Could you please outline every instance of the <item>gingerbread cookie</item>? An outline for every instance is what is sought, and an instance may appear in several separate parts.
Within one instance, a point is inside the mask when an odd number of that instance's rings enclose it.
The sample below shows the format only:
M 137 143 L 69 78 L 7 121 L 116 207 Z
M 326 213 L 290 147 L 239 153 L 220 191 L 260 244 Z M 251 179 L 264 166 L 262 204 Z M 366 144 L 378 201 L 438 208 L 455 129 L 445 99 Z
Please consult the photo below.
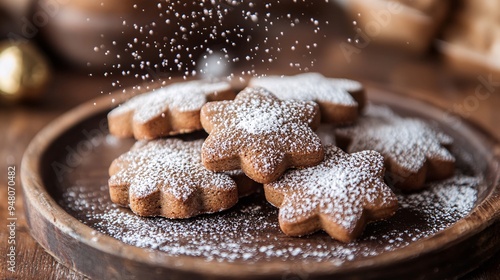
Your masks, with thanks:
M 384 183 L 384 159 L 380 154 L 374 151 L 364 151 L 352 154 L 348 154 L 333 145 L 327 145 L 325 149 L 325 159 L 321 164 L 312 167 L 287 171 L 278 181 L 264 185 L 265 196 L 270 203 L 279 208 L 279 224 L 284 233 L 291 236 L 300 236 L 310 234 L 321 229 L 328 233 L 331 237 L 343 242 L 351 241 L 361 234 L 366 224 L 371 221 L 389 218 L 396 211 L 398 204 L 396 197 L 389 187 Z
M 201 162 L 200 152 L 203 140 L 187 142 L 177 139 L 160 139 L 148 142 L 142 141 L 136 143 L 131 150 L 114 160 L 109 170 L 110 177 L 109 182 L 110 197 L 113 202 L 123 206 L 129 206 L 132 211 L 141 216 L 163 216 L 169 218 L 187 218 L 201 214 L 221 211 L 232 207 L 238 200 L 238 192 L 236 183 L 226 174 L 212 172 L 205 169 Z
M 205 167 L 213 171 L 225 171 L 237 169 L 242 169 L 247 176 L 260 183 L 268 183 L 274 181 L 289 167 L 302 167 L 318 164 L 323 159 L 324 153 L 320 140 L 313 130 L 318 127 L 320 121 L 318 105 L 312 102 L 293 100 L 281 100 L 268 91 L 262 88 L 246 88 L 232 101 L 211 102 L 204 105 L 201 111 L 201 122 L 205 130 L 210 134 L 203 145 L 202 150 L 202 160 Z
M 111 134 L 120 137 L 129 137 L 133 136 L 137 139 L 153 139 L 165 136 L 186 133 L 201 129 L 200 118 L 200 110 L 203 105 L 209 101 L 213 101 L 234 99 L 235 94 L 229 83 L 225 82 L 212 83 L 207 81 L 188 81 L 186 82 L 176 83 L 154 91 L 136 96 L 113 110 L 108 115 L 109 127 Z
M 356 126 L 336 129 L 336 137 L 339 143 L 344 143 L 348 152 L 355 152 L 365 150 L 374 150 L 379 152 L 384 156 L 390 179 L 394 185 L 404 190 L 417 190 L 423 188 L 425 180 L 443 179 L 453 175 L 455 159 L 445 147 L 452 144 L 452 138 L 441 132 L 436 132 L 421 120 L 409 118 L 401 118 L 385 107 L 369 106 L 364 116 L 358 122 Z
M 353 123 L 358 118 L 358 113 L 363 107 L 365 103 L 365 96 L 363 87 L 360 83 L 352 80 L 327 78 L 318 73 L 306 73 L 293 76 L 275 76 L 252 78 L 249 83 L 249 86 L 264 87 L 273 93 L 279 98 L 285 100 L 294 99 L 308 101 L 313 101 L 319 104 L 322 122 L 330 123 L 340 125 Z

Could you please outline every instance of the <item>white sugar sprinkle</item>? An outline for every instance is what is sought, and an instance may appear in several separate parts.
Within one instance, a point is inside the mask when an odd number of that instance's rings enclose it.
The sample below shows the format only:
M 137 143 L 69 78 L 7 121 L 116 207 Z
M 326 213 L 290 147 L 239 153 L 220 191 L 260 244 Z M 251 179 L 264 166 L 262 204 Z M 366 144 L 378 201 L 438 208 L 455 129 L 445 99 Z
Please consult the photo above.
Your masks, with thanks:
M 120 171 L 112 176 L 109 181 L 124 182 L 130 184 L 130 196 L 139 198 L 148 196 L 158 190 L 171 193 L 176 198 L 185 202 L 198 188 L 215 188 L 226 189 L 237 188 L 234 182 L 228 174 L 215 173 L 207 170 L 202 166 L 200 152 L 203 140 L 187 142 L 177 139 L 161 139 L 149 142 L 143 141 L 138 142 L 132 147 L 131 151 L 123 155 L 118 159 Z
M 369 224 L 362 237 L 356 241 L 346 244 L 339 243 L 321 232 L 311 237 L 289 238 L 281 233 L 277 220 L 278 210 L 266 203 L 262 195 L 254 196 L 240 202 L 235 208 L 223 213 L 202 216 L 184 220 L 172 220 L 159 217 L 147 218 L 136 216 L 127 209 L 116 206 L 109 199 L 107 186 L 96 187 L 88 184 L 83 180 L 78 185 L 65 189 L 60 203 L 71 214 L 96 230 L 123 242 L 134 246 L 162 251 L 170 255 L 194 256 L 207 260 L 232 262 L 238 260 L 244 260 L 249 263 L 273 259 L 285 261 L 327 261 L 337 265 L 365 257 L 375 256 L 407 246 L 411 243 L 430 236 L 448 227 L 468 214 L 474 205 L 477 197 L 477 189 L 482 182 L 479 178 L 458 175 L 443 182 L 430 183 L 426 191 L 409 195 L 399 194 L 400 208 L 390 220 Z M 412 215 L 419 223 L 407 219 L 404 213 Z M 375 246 L 369 244 L 380 244 Z
M 350 152 L 355 152 L 365 150 L 375 150 L 379 152 L 386 158 L 390 158 L 407 170 L 414 173 L 421 169 L 425 163 L 427 159 L 440 159 L 446 161 L 454 161 L 454 158 L 447 149 L 441 146 L 451 144 L 452 139 L 443 133 L 435 131 L 422 120 L 409 118 L 402 118 L 396 115 L 387 108 L 371 105 L 368 107 L 364 116 L 360 118 L 355 126 L 336 129 L 337 135 L 352 139 L 347 150 Z
M 200 110 L 203 105 L 207 102 L 207 96 L 219 92 L 230 90 L 230 85 L 225 82 L 212 83 L 207 81 L 192 81 L 177 83 L 164 87 L 148 93 L 142 94 L 131 99 L 110 112 L 111 115 L 116 115 L 123 114 L 134 111 L 134 121 L 144 123 L 160 115 L 169 109 L 183 112 L 187 111 Z
M 280 209 L 280 221 L 286 221 L 293 224 L 297 219 L 319 215 L 325 215 L 347 230 L 353 229 L 359 221 L 362 212 L 367 209 L 380 208 L 380 209 L 393 208 L 396 204 L 396 198 L 392 191 L 383 181 L 384 162 L 381 155 L 373 151 L 364 151 L 349 155 L 335 146 L 325 146 L 325 160 L 319 165 L 303 169 L 292 170 L 286 173 L 277 181 L 266 185 L 266 188 L 272 189 L 283 194 L 285 198 Z
M 271 91 L 279 98 L 285 100 L 292 99 L 310 101 L 315 101 L 326 102 L 354 107 L 357 103 L 347 91 L 360 90 L 363 86 L 358 82 L 346 79 L 329 79 L 318 73 L 306 73 L 293 76 L 273 76 L 252 78 L 248 85 L 256 87 L 263 87 Z
M 266 172 L 273 173 L 279 161 L 281 161 L 285 153 L 300 152 L 305 153 L 317 153 L 322 150 L 321 142 L 309 126 L 315 118 L 318 106 L 313 102 L 285 100 L 278 100 L 273 94 L 262 88 L 248 88 L 239 93 L 234 101 L 224 101 L 207 104 L 204 112 L 214 128 L 203 147 L 204 153 L 215 158 L 219 158 L 243 151 L 246 156 L 251 157 L 248 162 L 252 162 L 257 170 L 262 169 Z

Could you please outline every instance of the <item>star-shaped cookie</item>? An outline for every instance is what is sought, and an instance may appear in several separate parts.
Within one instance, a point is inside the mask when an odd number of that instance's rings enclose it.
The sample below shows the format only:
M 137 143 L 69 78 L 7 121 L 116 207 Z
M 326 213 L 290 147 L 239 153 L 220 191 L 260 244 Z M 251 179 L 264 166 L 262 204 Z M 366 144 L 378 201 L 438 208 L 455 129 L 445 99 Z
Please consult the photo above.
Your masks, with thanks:
M 355 126 L 336 129 L 336 137 L 339 143 L 345 143 L 347 152 L 355 152 L 370 149 L 380 152 L 384 157 L 390 180 L 394 185 L 404 190 L 411 191 L 423 188 L 425 180 L 444 179 L 453 175 L 455 159 L 445 147 L 452 144 L 452 138 L 445 134 L 432 129 L 423 121 L 411 118 L 402 118 L 393 113 L 390 109 L 373 105 L 368 107 L 365 114 Z
M 133 136 L 137 139 L 153 139 L 165 136 L 191 132 L 202 128 L 200 122 L 200 110 L 203 105 L 209 101 L 228 100 L 234 99 L 235 94 L 228 82 L 213 82 L 197 80 L 177 83 L 134 97 L 113 110 L 108 115 L 109 127 L 111 134 L 120 137 L 129 137 Z
M 280 208 L 279 213 L 279 224 L 284 233 L 291 236 L 300 236 L 310 234 L 322 229 L 333 238 L 343 242 L 351 241 L 361 234 L 366 224 L 371 221 L 385 219 L 393 215 L 398 205 L 397 199 L 393 192 L 384 182 L 384 161 L 382 156 L 374 151 L 364 151 L 352 154 L 348 154 L 335 146 L 329 145 L 325 147 L 325 160 L 319 165 L 302 169 L 289 170 L 277 181 L 264 185 L 266 199 L 275 206 Z
M 274 93 L 279 98 L 285 100 L 292 99 L 308 101 L 313 101 L 319 104 L 322 122 L 340 125 L 351 124 L 357 119 L 358 113 L 363 107 L 365 103 L 365 96 L 363 86 L 358 82 L 347 79 L 339 79 L 327 78 L 318 73 L 306 73 L 293 76 L 272 76 L 252 78 L 248 86 L 263 87 Z
M 226 174 L 213 172 L 205 169 L 201 162 L 200 152 L 203 140 L 187 142 L 177 139 L 160 139 L 148 142 L 144 141 L 137 142 L 130 151 L 115 159 L 109 169 L 110 178 L 108 182 L 110 191 L 110 197 L 113 202 L 123 206 L 129 206 L 132 211 L 141 216 L 163 216 L 169 218 L 187 218 L 201 214 L 221 211 L 229 208 L 236 204 L 238 199 L 238 192 L 236 183 Z
M 309 101 L 287 100 L 280 100 L 268 91 L 262 88 L 247 88 L 238 94 L 234 101 L 209 102 L 201 109 L 201 122 L 205 130 L 210 134 L 203 145 L 202 150 L 202 160 L 205 167 L 213 171 L 224 171 L 236 169 L 242 169 L 247 176 L 260 183 L 268 183 L 274 181 L 289 167 L 302 167 L 318 164 L 323 159 L 324 151 L 320 140 L 313 130 L 318 127 L 320 120 L 317 104 Z

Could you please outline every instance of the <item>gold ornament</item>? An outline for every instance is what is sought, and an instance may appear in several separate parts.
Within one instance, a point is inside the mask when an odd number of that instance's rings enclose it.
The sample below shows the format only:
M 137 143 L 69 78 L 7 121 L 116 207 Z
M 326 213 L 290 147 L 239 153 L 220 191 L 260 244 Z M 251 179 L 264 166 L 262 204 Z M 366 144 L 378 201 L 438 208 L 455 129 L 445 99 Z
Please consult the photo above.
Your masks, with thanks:
M 28 100 L 32 101 L 38 99 L 45 90 L 51 77 L 51 73 L 46 59 L 38 50 L 34 45 L 28 42 L 23 42 L 13 43 L 5 41 L 0 43 L 0 97 L 1 101 L 16 102 L 23 100 Z

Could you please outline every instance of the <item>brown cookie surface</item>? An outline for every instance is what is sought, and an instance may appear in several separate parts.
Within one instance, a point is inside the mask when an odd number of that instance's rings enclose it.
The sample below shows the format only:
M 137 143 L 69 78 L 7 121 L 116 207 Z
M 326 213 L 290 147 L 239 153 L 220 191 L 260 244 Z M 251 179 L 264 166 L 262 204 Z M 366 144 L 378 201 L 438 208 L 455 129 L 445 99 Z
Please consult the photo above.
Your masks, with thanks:
M 276 180 L 288 167 L 300 167 L 318 164 L 323 159 L 324 153 L 320 140 L 311 128 L 317 128 L 320 121 L 317 104 L 312 102 L 293 100 L 281 100 L 268 91 L 262 88 L 247 88 L 237 95 L 235 101 L 224 101 L 207 103 L 201 110 L 201 122 L 205 130 L 210 134 L 202 146 L 202 160 L 205 167 L 213 171 L 224 171 L 240 169 L 250 178 L 260 183 L 266 183 Z
M 396 197 L 389 187 L 384 182 L 384 161 L 382 156 L 374 151 L 364 151 L 352 154 L 348 154 L 333 145 L 327 145 L 325 149 L 325 159 L 321 164 L 312 167 L 287 171 L 280 179 L 275 182 L 264 185 L 266 199 L 275 206 L 280 208 L 279 215 L 280 227 L 286 235 L 299 236 L 310 234 L 319 230 L 325 230 L 331 237 L 344 242 L 352 241 L 361 234 L 366 224 L 371 221 L 388 218 L 396 211 L 398 203 Z
M 134 137 L 137 139 L 153 139 L 165 136 L 186 133 L 201 129 L 200 116 L 200 110 L 203 105 L 209 101 L 234 99 L 235 94 L 228 82 L 215 82 L 201 81 L 191 81 L 176 83 L 135 97 L 117 107 L 108 114 L 109 127 L 111 134 L 120 137 Z
M 201 163 L 200 152 L 203 140 L 187 142 L 177 139 L 160 139 L 148 142 L 142 141 L 136 143 L 131 150 L 113 161 L 109 170 L 110 178 L 108 182 L 111 200 L 115 203 L 124 206 L 129 206 L 134 213 L 141 216 L 163 216 L 169 218 L 187 218 L 201 214 L 221 211 L 232 207 L 238 201 L 238 194 L 237 185 L 228 174 L 216 173 L 206 170 Z
M 228 175 L 234 180 L 237 185 L 238 189 L 238 194 L 239 198 L 245 197 L 250 195 L 262 189 L 262 184 L 259 183 L 254 181 L 247 176 L 245 174 L 242 170 L 230 170 L 232 171 L 227 171 L 223 173 L 227 175 Z
M 376 150 L 385 157 L 385 163 L 390 174 L 390 178 L 394 185 L 404 190 L 417 190 L 422 188 L 426 179 L 444 179 L 453 175 L 455 159 L 444 146 L 451 145 L 453 141 L 452 138 L 441 132 L 437 132 L 421 120 L 409 118 L 401 118 L 387 108 L 375 106 L 369 106 L 364 115 L 355 126 L 336 129 L 336 135 L 339 142 L 347 143 L 347 152 L 355 152 L 365 150 Z
M 283 100 L 296 99 L 296 100 L 313 101 L 319 104 L 322 122 L 330 123 L 340 125 L 353 123 L 358 118 L 358 113 L 363 107 L 365 103 L 365 95 L 363 86 L 357 81 L 346 79 L 339 79 L 327 78 L 318 73 L 306 73 L 293 76 L 273 76 L 253 78 L 249 81 L 249 86 L 260 87 L 264 87 Z

